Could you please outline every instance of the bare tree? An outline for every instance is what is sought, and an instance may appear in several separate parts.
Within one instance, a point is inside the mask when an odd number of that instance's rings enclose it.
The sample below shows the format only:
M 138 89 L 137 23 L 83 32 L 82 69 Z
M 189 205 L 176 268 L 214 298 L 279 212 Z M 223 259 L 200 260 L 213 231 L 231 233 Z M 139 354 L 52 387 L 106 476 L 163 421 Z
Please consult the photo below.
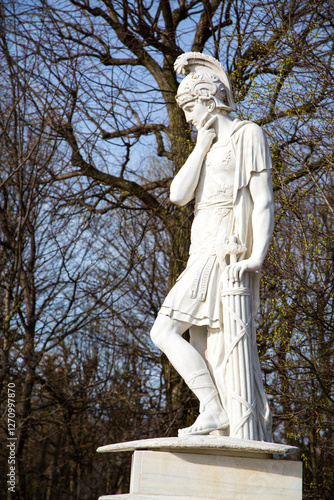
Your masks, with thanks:
M 156 426 L 155 412 L 160 409 L 158 388 L 144 382 L 152 376 L 151 366 L 157 363 L 155 356 L 149 351 L 138 361 L 141 351 L 122 331 L 125 323 L 109 316 L 107 307 L 115 301 L 121 304 L 126 315 L 127 308 L 120 291 L 132 270 L 139 265 L 134 254 L 119 273 L 122 252 L 115 246 L 114 255 L 109 255 L 108 262 L 103 260 L 107 252 L 101 240 L 107 236 L 104 225 L 90 214 L 85 215 L 81 206 L 73 208 L 70 195 L 84 189 L 83 184 L 72 179 L 60 185 L 50 183 L 55 167 L 66 154 L 49 125 L 48 114 L 51 108 L 36 106 L 31 69 L 36 62 L 20 51 L 19 58 L 3 29 L 0 46 L 2 69 L 0 122 L 1 128 L 2 169 L 0 178 L 1 340 L 1 405 L 3 415 L 7 412 L 7 383 L 14 383 L 16 398 L 16 491 L 13 495 L 7 488 L 7 447 L 3 448 L 1 460 L 5 472 L 2 477 L 4 496 L 11 498 L 35 498 L 40 495 L 50 498 L 66 495 L 88 498 L 98 496 L 101 472 L 94 455 L 99 436 L 105 440 L 116 431 L 123 440 L 131 427 L 149 435 L 151 426 Z M 115 463 L 119 472 L 111 480 L 118 490 L 125 490 L 128 479 L 124 464 L 129 462 L 127 457 Z M 1 429 L 1 440 L 6 443 L 7 419 L 3 419 Z M 93 486 L 87 479 L 87 470 L 98 479 Z M 112 338 L 113 328 L 118 328 L 118 346 Z M 151 420 L 146 419 L 151 407 L 156 407 Z M 91 243 L 99 234 L 100 247 Z M 116 230 L 116 222 L 110 219 L 111 229 Z M 127 251 L 132 252 L 129 234 Z M 138 384 L 133 384 L 139 369 Z M 19 63 L 23 59 L 27 65 L 22 68 Z M 140 235 L 133 234 L 133 240 L 140 239 Z M 126 353 L 120 350 L 126 344 Z M 146 413 L 139 410 L 145 406 Z

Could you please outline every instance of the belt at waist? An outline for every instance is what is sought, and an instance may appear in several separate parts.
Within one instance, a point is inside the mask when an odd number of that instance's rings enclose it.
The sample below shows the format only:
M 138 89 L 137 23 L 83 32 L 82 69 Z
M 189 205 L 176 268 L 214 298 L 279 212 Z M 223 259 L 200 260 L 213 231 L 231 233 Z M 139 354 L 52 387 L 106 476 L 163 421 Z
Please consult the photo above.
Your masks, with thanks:
M 229 199 L 225 201 L 213 202 L 207 202 L 197 203 L 195 206 L 195 211 L 201 210 L 209 208 L 223 208 L 232 210 L 233 208 L 233 204 L 232 199 Z

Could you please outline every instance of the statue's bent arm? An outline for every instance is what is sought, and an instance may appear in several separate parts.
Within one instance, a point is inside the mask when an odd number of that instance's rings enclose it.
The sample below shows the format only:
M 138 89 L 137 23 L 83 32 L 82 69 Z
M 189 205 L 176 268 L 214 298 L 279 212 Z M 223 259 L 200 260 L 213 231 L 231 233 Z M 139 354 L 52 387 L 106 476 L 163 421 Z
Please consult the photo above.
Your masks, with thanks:
M 194 198 L 196 188 L 198 184 L 201 168 L 207 151 L 199 149 L 196 144 L 196 146 L 186 162 L 175 177 L 171 184 L 170 191 L 170 199 L 172 203 L 182 206 L 185 205 Z
M 209 114 L 207 113 L 204 117 L 200 126 L 199 126 L 196 146 L 186 162 L 175 177 L 170 188 L 170 200 L 174 203 L 181 206 L 185 205 L 194 198 L 200 175 L 202 166 L 206 155 L 216 135 L 212 127 L 211 126 L 216 117 L 213 117 L 205 122 Z

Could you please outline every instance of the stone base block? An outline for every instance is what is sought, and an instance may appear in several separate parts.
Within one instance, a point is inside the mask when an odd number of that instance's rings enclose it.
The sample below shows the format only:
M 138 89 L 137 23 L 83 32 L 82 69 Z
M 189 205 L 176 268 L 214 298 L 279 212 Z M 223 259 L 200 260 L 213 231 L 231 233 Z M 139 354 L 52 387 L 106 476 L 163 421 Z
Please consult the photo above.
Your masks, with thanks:
M 270 443 L 246 442 L 239 440 L 235 443 L 227 438 L 200 437 L 196 439 L 182 441 L 175 438 L 110 445 L 99 449 L 100 452 L 121 451 L 120 447 L 124 450 L 133 449 L 130 488 L 130 493 L 126 495 L 102 496 L 99 500 L 241 500 L 302 500 L 302 465 L 300 461 L 273 458 L 273 452 L 277 456 L 295 452 L 296 449 Z
M 133 455 L 130 490 L 130 494 L 147 495 L 159 494 L 175 498 L 180 495 L 195 498 L 206 498 L 224 500 L 301 500 L 301 464 L 297 462 L 280 460 L 193 454 L 187 453 L 175 453 L 152 451 L 137 451 Z

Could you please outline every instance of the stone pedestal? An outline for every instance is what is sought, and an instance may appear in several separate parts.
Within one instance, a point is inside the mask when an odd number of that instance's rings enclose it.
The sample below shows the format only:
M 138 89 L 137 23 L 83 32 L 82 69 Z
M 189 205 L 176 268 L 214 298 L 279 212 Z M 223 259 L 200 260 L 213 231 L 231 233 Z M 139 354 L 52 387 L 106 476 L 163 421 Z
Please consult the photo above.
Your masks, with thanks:
M 99 500 L 116 500 L 120 499 L 143 500 L 193 500 L 197 499 L 242 500 L 302 500 L 302 462 L 286 458 L 296 458 L 298 448 L 283 445 L 253 441 L 247 441 L 218 436 L 193 436 L 181 438 L 162 438 L 128 442 L 100 447 L 97 452 L 133 451 L 130 488 L 130 494 L 101 496 Z

